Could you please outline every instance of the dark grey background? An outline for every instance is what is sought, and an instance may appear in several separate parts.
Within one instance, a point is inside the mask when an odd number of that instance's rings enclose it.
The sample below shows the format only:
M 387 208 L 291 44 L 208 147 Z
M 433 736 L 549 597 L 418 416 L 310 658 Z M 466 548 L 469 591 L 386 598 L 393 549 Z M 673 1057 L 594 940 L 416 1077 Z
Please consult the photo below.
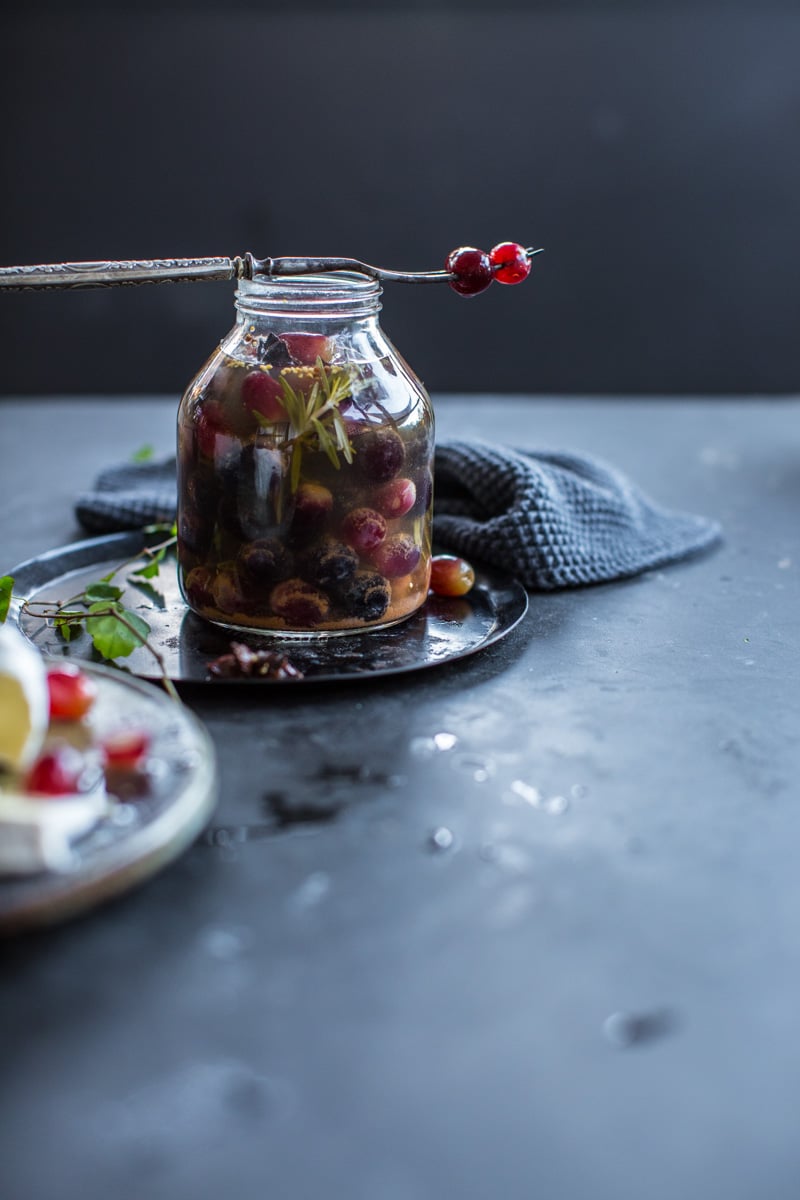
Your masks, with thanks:
M 796 328 L 800 302 L 796 219 L 800 189 L 800 12 L 790 3 L 494 3 L 444 3 L 34 5 L 2 19 L 3 186 L 0 190 L 0 263 L 216 254 L 344 254 L 404 269 L 436 269 L 452 246 L 514 239 L 545 246 L 529 284 L 465 301 L 443 287 L 386 289 L 384 327 L 432 390 L 604 393 L 769 393 L 800 389 Z M 231 285 L 204 284 L 66 294 L 0 294 L 0 393 L 178 392 L 233 321 Z

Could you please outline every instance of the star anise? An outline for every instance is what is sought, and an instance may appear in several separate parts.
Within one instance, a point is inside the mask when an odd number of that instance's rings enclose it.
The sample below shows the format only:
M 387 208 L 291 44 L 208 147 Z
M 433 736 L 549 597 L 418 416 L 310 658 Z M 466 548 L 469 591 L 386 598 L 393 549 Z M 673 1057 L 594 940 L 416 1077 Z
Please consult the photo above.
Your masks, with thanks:
M 208 664 L 208 669 L 213 676 L 227 679 L 255 677 L 275 679 L 303 679 L 303 674 L 291 662 L 286 654 L 269 650 L 253 650 L 244 643 L 230 642 L 230 652 L 220 656 Z

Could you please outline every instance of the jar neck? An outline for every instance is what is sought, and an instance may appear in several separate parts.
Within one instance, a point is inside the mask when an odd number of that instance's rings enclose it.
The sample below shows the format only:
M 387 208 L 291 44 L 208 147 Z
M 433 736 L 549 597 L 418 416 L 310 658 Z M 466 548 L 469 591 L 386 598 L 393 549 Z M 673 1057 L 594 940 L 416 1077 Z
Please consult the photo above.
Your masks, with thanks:
M 366 276 L 348 272 L 333 272 L 329 274 L 284 277 L 257 277 L 251 280 L 241 280 L 237 287 L 235 302 L 238 323 L 250 321 L 258 317 L 274 317 L 285 320 L 349 322 L 366 318 L 374 318 L 381 309 L 380 299 L 382 292 L 379 282 Z

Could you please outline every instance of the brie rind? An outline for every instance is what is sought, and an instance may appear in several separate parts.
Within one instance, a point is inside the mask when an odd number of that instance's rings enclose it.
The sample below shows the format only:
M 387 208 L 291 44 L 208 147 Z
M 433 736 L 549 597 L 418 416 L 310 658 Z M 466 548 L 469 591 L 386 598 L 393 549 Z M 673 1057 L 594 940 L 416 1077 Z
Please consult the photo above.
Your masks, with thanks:
M 39 799 L 14 793 L 0 793 L 0 874 L 18 875 L 44 871 L 68 871 L 74 864 L 75 858 L 71 843 L 91 830 L 110 809 L 108 796 L 101 787 L 89 793 Z

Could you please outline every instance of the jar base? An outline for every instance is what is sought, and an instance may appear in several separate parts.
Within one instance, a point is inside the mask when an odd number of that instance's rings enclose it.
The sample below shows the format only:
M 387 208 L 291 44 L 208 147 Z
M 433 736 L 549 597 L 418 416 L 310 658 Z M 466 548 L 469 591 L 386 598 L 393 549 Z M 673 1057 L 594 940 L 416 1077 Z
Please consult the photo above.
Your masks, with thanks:
M 317 643 L 335 638 L 350 637 L 382 631 L 396 626 L 410 619 L 422 606 L 384 622 L 369 624 L 357 627 L 298 630 L 279 628 L 266 628 L 258 626 L 248 626 L 225 622 L 195 613 L 202 620 L 218 628 L 231 632 L 271 639 L 277 642 L 312 642 Z

